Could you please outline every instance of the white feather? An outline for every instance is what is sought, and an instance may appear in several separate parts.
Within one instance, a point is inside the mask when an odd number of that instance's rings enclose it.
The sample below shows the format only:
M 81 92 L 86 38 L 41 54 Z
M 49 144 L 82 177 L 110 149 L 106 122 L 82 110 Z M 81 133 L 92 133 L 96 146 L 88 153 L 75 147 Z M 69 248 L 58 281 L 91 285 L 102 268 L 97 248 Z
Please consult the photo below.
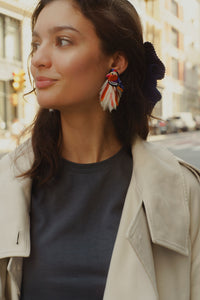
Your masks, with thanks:
M 120 98 L 121 94 L 119 90 L 115 87 L 109 84 L 108 81 L 109 80 L 106 80 L 103 85 L 100 92 L 100 102 L 102 107 L 104 111 L 107 110 L 111 111 L 110 112 L 114 109 L 116 110 L 117 108 L 117 104 L 115 100 L 115 95 L 117 92 L 117 102 L 119 103 Z M 107 87 L 108 85 L 108 88 L 105 95 L 103 101 L 102 99 L 102 95 Z

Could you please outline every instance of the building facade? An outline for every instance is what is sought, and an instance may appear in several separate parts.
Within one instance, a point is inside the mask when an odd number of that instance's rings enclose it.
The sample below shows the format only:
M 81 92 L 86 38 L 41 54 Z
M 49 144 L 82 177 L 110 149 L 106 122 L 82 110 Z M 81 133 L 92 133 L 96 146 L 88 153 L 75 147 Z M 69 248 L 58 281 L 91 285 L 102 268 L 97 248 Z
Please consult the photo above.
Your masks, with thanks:
M 200 35 L 200 2 L 197 0 L 186 1 L 188 0 L 164 0 L 162 8 L 162 13 L 164 17 L 162 44 L 162 53 L 166 66 L 166 70 L 165 87 L 163 95 L 163 116 L 166 117 L 173 115 L 179 112 L 190 112 L 194 115 L 200 113 L 200 84 L 199 80 L 200 76 L 200 49 L 199 45 Z
M 28 77 L 27 66 L 28 53 L 30 53 L 31 33 L 30 18 L 34 3 L 34 1 L 16 0 L 0 0 L 0 129 L 7 129 L 9 130 L 14 122 L 19 121 L 26 124 L 32 120 L 35 113 L 35 101 L 30 97 L 26 102 L 22 96 L 27 92 L 31 90 L 31 88 Z M 14 74 L 21 74 L 24 72 L 25 74 L 21 76 L 27 81 L 22 85 L 20 89 L 16 89 L 13 87 L 14 79 Z
M 157 104 L 153 114 L 157 116 L 166 118 L 180 112 L 189 111 L 194 114 L 200 114 L 200 0 L 195 0 L 130 0 L 135 6 L 141 18 L 144 31 L 144 40 L 151 41 L 154 45 L 157 52 L 166 66 L 166 74 L 165 79 L 158 83 L 158 87 L 162 94 L 162 101 Z
M 190 111 L 194 114 L 199 114 L 200 106 L 200 0 L 189 0 L 191 1 L 184 0 L 183 3 L 185 13 L 184 16 L 184 50 L 185 48 L 184 55 L 184 72 L 185 70 L 184 77 L 184 86 L 183 103 L 182 103 L 184 111 Z
M 158 82 L 158 87 L 162 94 L 162 100 L 156 105 L 153 115 L 166 118 L 179 112 L 190 111 L 194 114 L 200 114 L 200 0 L 129 0 L 136 8 L 141 18 L 144 32 L 144 41 L 151 41 L 154 45 L 159 56 L 163 61 L 166 67 L 166 75 L 164 80 Z M 28 54 L 30 53 L 31 35 L 31 30 L 30 17 L 37 0 L 0 0 L 0 129 L 9 129 L 15 120 L 28 124 L 33 120 L 37 107 L 34 95 L 30 95 L 24 100 L 23 95 L 32 89 L 28 76 L 27 67 Z M 25 87 L 18 90 L 13 89 L 13 73 L 17 74 L 23 70 L 25 73 Z

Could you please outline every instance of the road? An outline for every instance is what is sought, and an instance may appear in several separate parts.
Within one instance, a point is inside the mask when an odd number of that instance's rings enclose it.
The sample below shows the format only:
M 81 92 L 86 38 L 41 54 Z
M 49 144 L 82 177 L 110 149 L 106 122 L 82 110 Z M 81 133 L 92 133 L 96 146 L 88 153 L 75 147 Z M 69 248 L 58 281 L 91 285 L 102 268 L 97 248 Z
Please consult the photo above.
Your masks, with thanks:
M 165 147 L 166 147 L 173 153 L 187 162 L 198 168 L 200 168 L 200 131 L 195 131 L 191 132 L 186 132 L 182 133 L 165 135 L 159 136 L 154 136 L 148 139 L 150 140 L 154 143 L 159 144 Z

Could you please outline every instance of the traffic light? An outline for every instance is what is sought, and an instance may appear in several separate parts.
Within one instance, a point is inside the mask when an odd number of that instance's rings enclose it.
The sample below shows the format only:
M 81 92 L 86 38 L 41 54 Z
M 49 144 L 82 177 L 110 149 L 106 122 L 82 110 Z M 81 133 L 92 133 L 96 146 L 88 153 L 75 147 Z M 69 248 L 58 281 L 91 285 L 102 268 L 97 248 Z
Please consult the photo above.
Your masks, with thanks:
M 13 80 L 12 85 L 15 91 L 17 91 L 17 92 L 22 90 L 24 89 L 25 77 L 25 72 L 22 70 L 17 73 L 13 72 L 12 74 L 13 76 Z

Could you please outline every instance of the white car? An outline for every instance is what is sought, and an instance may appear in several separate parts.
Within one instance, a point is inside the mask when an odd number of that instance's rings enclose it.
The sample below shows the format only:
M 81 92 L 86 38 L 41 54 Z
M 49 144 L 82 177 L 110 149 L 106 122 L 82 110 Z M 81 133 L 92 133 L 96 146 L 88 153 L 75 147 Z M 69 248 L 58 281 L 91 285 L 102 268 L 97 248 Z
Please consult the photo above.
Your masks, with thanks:
M 196 124 L 193 118 L 193 116 L 191 112 L 181 112 L 177 114 L 176 115 L 180 117 L 181 117 L 181 118 L 184 122 L 187 127 L 188 130 L 195 130 L 196 128 Z

